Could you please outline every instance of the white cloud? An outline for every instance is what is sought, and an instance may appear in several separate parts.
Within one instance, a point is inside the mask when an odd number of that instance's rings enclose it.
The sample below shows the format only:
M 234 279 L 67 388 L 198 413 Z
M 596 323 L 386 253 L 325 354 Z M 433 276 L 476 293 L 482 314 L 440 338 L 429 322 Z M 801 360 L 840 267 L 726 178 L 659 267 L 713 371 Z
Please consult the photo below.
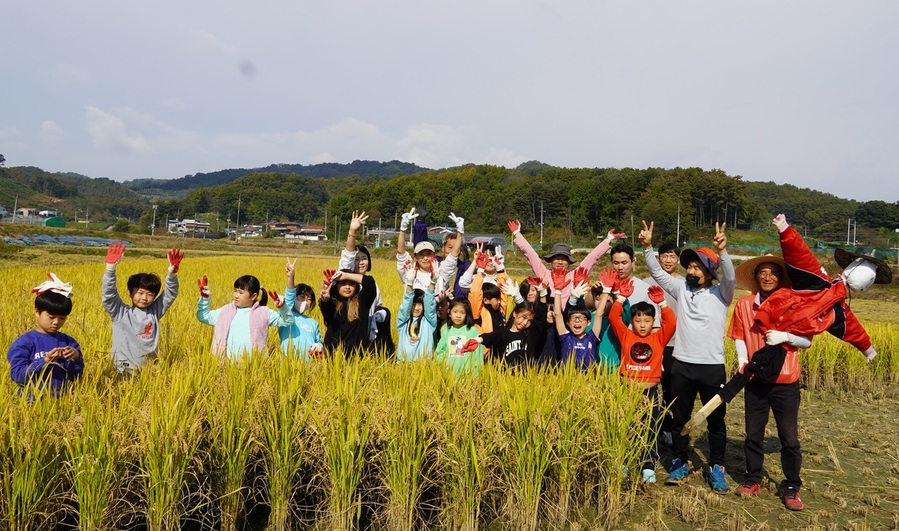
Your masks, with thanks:
M 237 60 L 238 53 L 235 47 L 225 43 L 217 38 L 209 31 L 202 29 L 194 29 L 189 33 L 188 40 L 189 47 L 196 50 L 212 50 L 226 59 Z
M 66 134 L 62 127 L 52 120 L 45 120 L 40 125 L 40 130 L 39 135 L 42 141 L 50 144 L 65 138 Z
M 125 122 L 118 117 L 92 106 L 85 107 L 86 115 L 86 131 L 91 137 L 94 147 L 102 150 L 110 148 L 122 153 L 143 152 L 151 151 L 151 147 L 141 134 L 129 135 L 126 131 Z

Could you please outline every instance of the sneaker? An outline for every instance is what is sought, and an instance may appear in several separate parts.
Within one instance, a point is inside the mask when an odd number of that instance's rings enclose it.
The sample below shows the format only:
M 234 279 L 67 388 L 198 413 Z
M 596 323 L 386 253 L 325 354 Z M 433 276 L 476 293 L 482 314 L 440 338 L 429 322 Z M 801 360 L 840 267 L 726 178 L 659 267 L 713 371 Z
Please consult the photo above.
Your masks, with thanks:
M 786 508 L 792 511 L 800 511 L 804 509 L 804 505 L 799 496 L 799 489 L 795 487 L 786 487 L 783 491 L 783 501 Z
M 669 470 L 668 476 L 665 482 L 666 485 L 680 485 L 686 482 L 689 476 L 689 465 L 680 459 L 673 459 L 671 468 Z
M 760 484 L 757 482 L 751 480 L 747 480 L 738 487 L 735 492 L 736 496 L 746 497 L 757 496 L 760 492 Z
M 674 446 L 673 445 L 673 440 L 672 435 L 670 431 L 662 431 L 660 435 L 660 439 L 663 445 L 670 447 Z
M 708 483 L 715 492 L 721 494 L 726 494 L 730 489 L 725 477 L 725 468 L 715 464 L 713 467 L 709 468 L 706 474 L 706 479 Z
M 642 469 L 642 479 L 643 483 L 656 483 L 657 479 L 655 470 L 651 469 Z

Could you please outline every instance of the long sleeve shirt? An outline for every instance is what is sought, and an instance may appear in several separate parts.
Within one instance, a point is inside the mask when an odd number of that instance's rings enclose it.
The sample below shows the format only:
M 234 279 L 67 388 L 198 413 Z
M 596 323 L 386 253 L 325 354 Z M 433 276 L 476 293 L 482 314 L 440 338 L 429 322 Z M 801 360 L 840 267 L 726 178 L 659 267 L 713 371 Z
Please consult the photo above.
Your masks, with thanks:
M 20 386 L 24 386 L 33 381 L 37 382 L 39 387 L 49 386 L 54 397 L 64 391 L 68 383 L 77 379 L 82 375 L 84 367 L 84 360 L 82 355 L 76 360 L 59 359 L 49 364 L 45 363 L 46 354 L 55 348 L 71 346 L 81 353 L 80 347 L 75 339 L 61 332 L 49 334 L 35 330 L 31 330 L 20 336 L 13 342 L 7 354 L 10 367 L 11 379 Z
M 514 244 L 518 247 L 525 256 L 535 276 L 543 281 L 549 286 L 553 286 L 552 271 L 544 262 L 520 232 L 513 239 Z M 611 242 L 607 239 L 603 239 L 580 263 L 580 267 L 584 267 L 589 271 L 591 271 L 599 259 L 611 248 Z M 566 279 L 570 281 L 562 290 L 561 299 L 563 309 L 567 306 L 567 302 L 569 298 L 574 278 L 574 269 L 567 271 Z
M 397 361 L 411 361 L 432 357 L 434 350 L 434 333 L 438 323 L 436 308 L 435 295 L 434 290 L 428 289 L 424 292 L 423 305 L 423 314 L 417 318 L 412 316 L 414 296 L 414 291 L 406 291 L 396 317 L 396 322 L 398 334 L 397 355 Z
M 102 303 L 112 320 L 112 359 L 119 372 L 141 368 L 150 360 L 156 358 L 159 341 L 159 321 L 172 305 L 178 294 L 179 284 L 177 275 L 167 275 L 164 281 L 164 289 L 148 308 L 142 309 L 125 303 L 119 296 L 115 268 L 108 267 L 102 278 Z
M 683 362 L 697 364 L 724 364 L 724 338 L 729 306 L 733 300 L 735 285 L 735 270 L 729 254 L 725 251 L 719 254 L 720 266 L 719 284 L 703 288 L 690 288 L 684 279 L 676 279 L 662 269 L 652 249 L 643 249 L 645 261 L 653 278 L 664 290 L 677 300 L 677 326 L 674 336 L 673 358 Z

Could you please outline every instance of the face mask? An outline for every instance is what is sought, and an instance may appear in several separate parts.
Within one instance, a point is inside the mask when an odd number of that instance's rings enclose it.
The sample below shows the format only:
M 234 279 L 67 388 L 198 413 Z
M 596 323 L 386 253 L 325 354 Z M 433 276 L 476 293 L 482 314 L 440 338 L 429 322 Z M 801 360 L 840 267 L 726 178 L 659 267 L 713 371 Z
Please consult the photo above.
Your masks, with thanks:
M 304 300 L 300 301 L 296 301 L 294 305 L 294 310 L 299 314 L 303 314 L 306 310 L 308 307 L 308 301 Z
M 700 287 L 700 283 L 699 282 L 700 278 L 698 276 L 692 275 L 686 275 L 685 279 L 688 286 L 691 288 L 695 289 Z
M 863 291 L 871 286 L 874 282 L 876 275 L 876 266 L 870 262 L 862 258 L 857 258 L 845 269 L 842 275 L 848 287 L 855 291 Z

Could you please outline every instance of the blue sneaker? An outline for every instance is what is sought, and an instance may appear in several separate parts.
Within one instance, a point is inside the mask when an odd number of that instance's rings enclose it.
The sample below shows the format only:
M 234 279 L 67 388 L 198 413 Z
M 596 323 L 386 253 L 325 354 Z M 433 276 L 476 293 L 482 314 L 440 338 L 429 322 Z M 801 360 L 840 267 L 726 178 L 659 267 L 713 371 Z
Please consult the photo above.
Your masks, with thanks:
M 706 479 L 708 483 L 715 492 L 721 494 L 726 494 L 730 489 L 725 477 L 725 468 L 719 465 L 715 465 L 710 468 L 706 474 Z
M 680 485 L 686 482 L 689 476 L 689 468 L 688 464 L 680 459 L 674 459 L 666 480 L 664 485 Z

